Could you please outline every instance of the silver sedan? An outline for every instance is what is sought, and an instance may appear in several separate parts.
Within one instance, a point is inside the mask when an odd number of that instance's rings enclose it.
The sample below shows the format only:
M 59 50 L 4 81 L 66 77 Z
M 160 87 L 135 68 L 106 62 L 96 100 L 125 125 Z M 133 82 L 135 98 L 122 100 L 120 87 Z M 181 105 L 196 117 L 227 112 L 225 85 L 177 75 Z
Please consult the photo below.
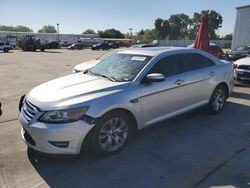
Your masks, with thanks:
M 206 105 L 211 113 L 218 113 L 223 109 L 225 102 L 233 88 L 233 69 L 230 63 L 220 60 L 205 52 L 193 49 L 183 48 L 169 48 L 155 47 L 120 51 L 106 58 L 96 65 L 88 70 L 56 79 L 40 85 L 31 90 L 20 103 L 21 111 L 19 119 L 22 126 L 22 138 L 27 145 L 37 151 L 54 154 L 77 154 L 84 150 L 90 151 L 99 154 L 112 154 L 119 151 L 124 147 L 135 131 L 202 106 Z

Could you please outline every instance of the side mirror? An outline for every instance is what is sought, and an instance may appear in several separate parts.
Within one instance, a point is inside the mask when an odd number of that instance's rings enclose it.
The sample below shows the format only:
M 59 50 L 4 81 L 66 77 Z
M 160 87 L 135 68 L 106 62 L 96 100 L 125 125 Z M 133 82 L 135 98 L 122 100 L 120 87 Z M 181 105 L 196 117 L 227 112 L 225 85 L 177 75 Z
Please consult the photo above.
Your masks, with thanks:
M 165 76 L 163 74 L 157 73 L 150 73 L 152 74 L 148 74 L 143 80 L 144 84 L 146 82 L 161 82 L 165 80 Z

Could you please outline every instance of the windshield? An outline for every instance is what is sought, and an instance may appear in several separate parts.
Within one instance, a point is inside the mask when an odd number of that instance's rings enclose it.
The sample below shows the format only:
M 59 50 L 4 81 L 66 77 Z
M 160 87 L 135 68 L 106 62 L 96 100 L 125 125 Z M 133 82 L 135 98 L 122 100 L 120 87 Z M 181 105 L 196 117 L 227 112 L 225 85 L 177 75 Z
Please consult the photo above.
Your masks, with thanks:
M 109 52 L 108 52 L 98 57 L 97 60 L 103 60 L 113 54 L 119 53 L 118 52 L 118 50 L 114 50 Z
M 146 64 L 149 62 L 152 57 L 151 56 L 147 56 L 130 54 L 124 54 L 118 53 L 110 56 L 105 59 L 92 68 L 88 71 L 91 74 L 108 78 L 111 80 L 116 81 L 132 81 Z

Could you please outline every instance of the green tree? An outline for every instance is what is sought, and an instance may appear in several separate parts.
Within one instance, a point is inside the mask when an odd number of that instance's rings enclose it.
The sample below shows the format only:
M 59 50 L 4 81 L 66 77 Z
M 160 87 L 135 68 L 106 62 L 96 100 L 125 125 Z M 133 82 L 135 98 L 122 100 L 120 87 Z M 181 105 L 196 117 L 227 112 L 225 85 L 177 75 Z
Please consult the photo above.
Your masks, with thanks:
M 190 25 L 191 21 L 191 20 L 188 15 L 184 14 L 173 14 L 175 15 L 171 15 L 168 21 L 169 21 L 170 29 L 170 34 L 169 38 L 172 39 L 185 39 L 188 35 L 188 26 Z
M 162 24 L 162 34 L 161 32 L 162 39 L 166 39 L 169 35 L 171 31 L 171 28 L 170 24 L 168 20 L 164 20 Z
M 113 29 L 107 29 L 103 31 L 98 31 L 98 33 L 99 37 L 104 38 L 124 38 L 124 34 L 123 34 L 118 30 L 111 28 Z
M 190 38 L 193 39 L 194 39 L 198 30 L 198 28 L 201 22 L 201 19 L 203 15 L 207 15 L 208 18 L 209 32 L 210 39 L 218 39 L 218 37 L 220 36 L 216 35 L 216 30 L 220 28 L 222 25 L 223 20 L 221 15 L 215 11 L 213 10 L 203 10 L 199 13 L 195 12 L 192 19 L 192 25 L 190 31 Z
M 158 40 L 167 38 L 169 34 L 170 30 L 170 25 L 168 20 L 164 20 L 160 18 L 157 18 L 155 21 L 154 26 L 155 24 L 155 33 Z
M 145 32 L 142 28 L 138 33 L 138 35 L 144 35 L 145 33 Z
M 232 40 L 233 36 L 232 34 L 228 34 L 224 36 L 223 39 L 228 40 Z
M 45 25 L 40 29 L 37 31 L 40 33 L 57 33 L 56 28 L 55 30 L 55 26 L 51 25 Z
M 155 29 L 146 29 L 143 37 L 143 42 L 150 43 L 157 38 Z
M 19 26 L 16 26 L 16 31 L 23 32 L 32 32 L 34 31 L 26 26 L 21 25 L 17 25 Z
M 32 32 L 34 31 L 26 26 L 20 25 L 19 25 L 15 27 L 13 26 L 0 25 L 0 31 L 6 31 L 21 32 Z
M 164 20 L 160 18 L 157 18 L 155 21 L 154 26 L 155 24 L 155 33 L 157 37 L 157 39 L 160 39 L 158 40 L 162 39 L 162 33 L 163 27 L 162 29 L 163 25 L 163 22 Z
M 137 34 L 137 35 L 132 36 L 132 38 L 143 43 L 150 43 L 154 40 L 157 39 L 157 35 L 155 29 L 147 29 L 143 30 L 140 30 Z
M 86 29 L 82 34 L 96 34 L 94 30 L 90 29 Z
M 142 29 L 143 30 L 140 30 L 137 34 L 133 36 L 135 38 L 132 38 L 138 41 L 139 39 L 139 41 L 143 41 L 145 33 L 146 32 Z M 131 36 L 127 36 L 130 37 L 131 39 Z

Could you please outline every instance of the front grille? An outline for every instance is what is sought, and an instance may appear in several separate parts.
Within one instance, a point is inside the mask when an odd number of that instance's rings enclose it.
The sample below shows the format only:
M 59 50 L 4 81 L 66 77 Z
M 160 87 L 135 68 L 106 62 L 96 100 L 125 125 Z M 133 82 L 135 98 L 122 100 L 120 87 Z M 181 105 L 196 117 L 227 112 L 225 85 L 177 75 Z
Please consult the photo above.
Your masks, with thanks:
M 25 141 L 34 146 L 37 144 L 35 142 L 28 132 L 24 129 L 24 137 Z
M 248 72 L 244 72 L 241 74 L 237 74 L 237 78 L 238 77 L 250 78 L 250 73 Z
M 238 69 L 241 69 L 250 70 L 250 65 L 240 65 L 239 64 Z
M 27 122 L 31 122 L 34 117 L 35 117 L 39 110 L 38 109 L 38 108 L 26 100 L 23 105 L 22 110 L 23 117 L 24 117 Z

